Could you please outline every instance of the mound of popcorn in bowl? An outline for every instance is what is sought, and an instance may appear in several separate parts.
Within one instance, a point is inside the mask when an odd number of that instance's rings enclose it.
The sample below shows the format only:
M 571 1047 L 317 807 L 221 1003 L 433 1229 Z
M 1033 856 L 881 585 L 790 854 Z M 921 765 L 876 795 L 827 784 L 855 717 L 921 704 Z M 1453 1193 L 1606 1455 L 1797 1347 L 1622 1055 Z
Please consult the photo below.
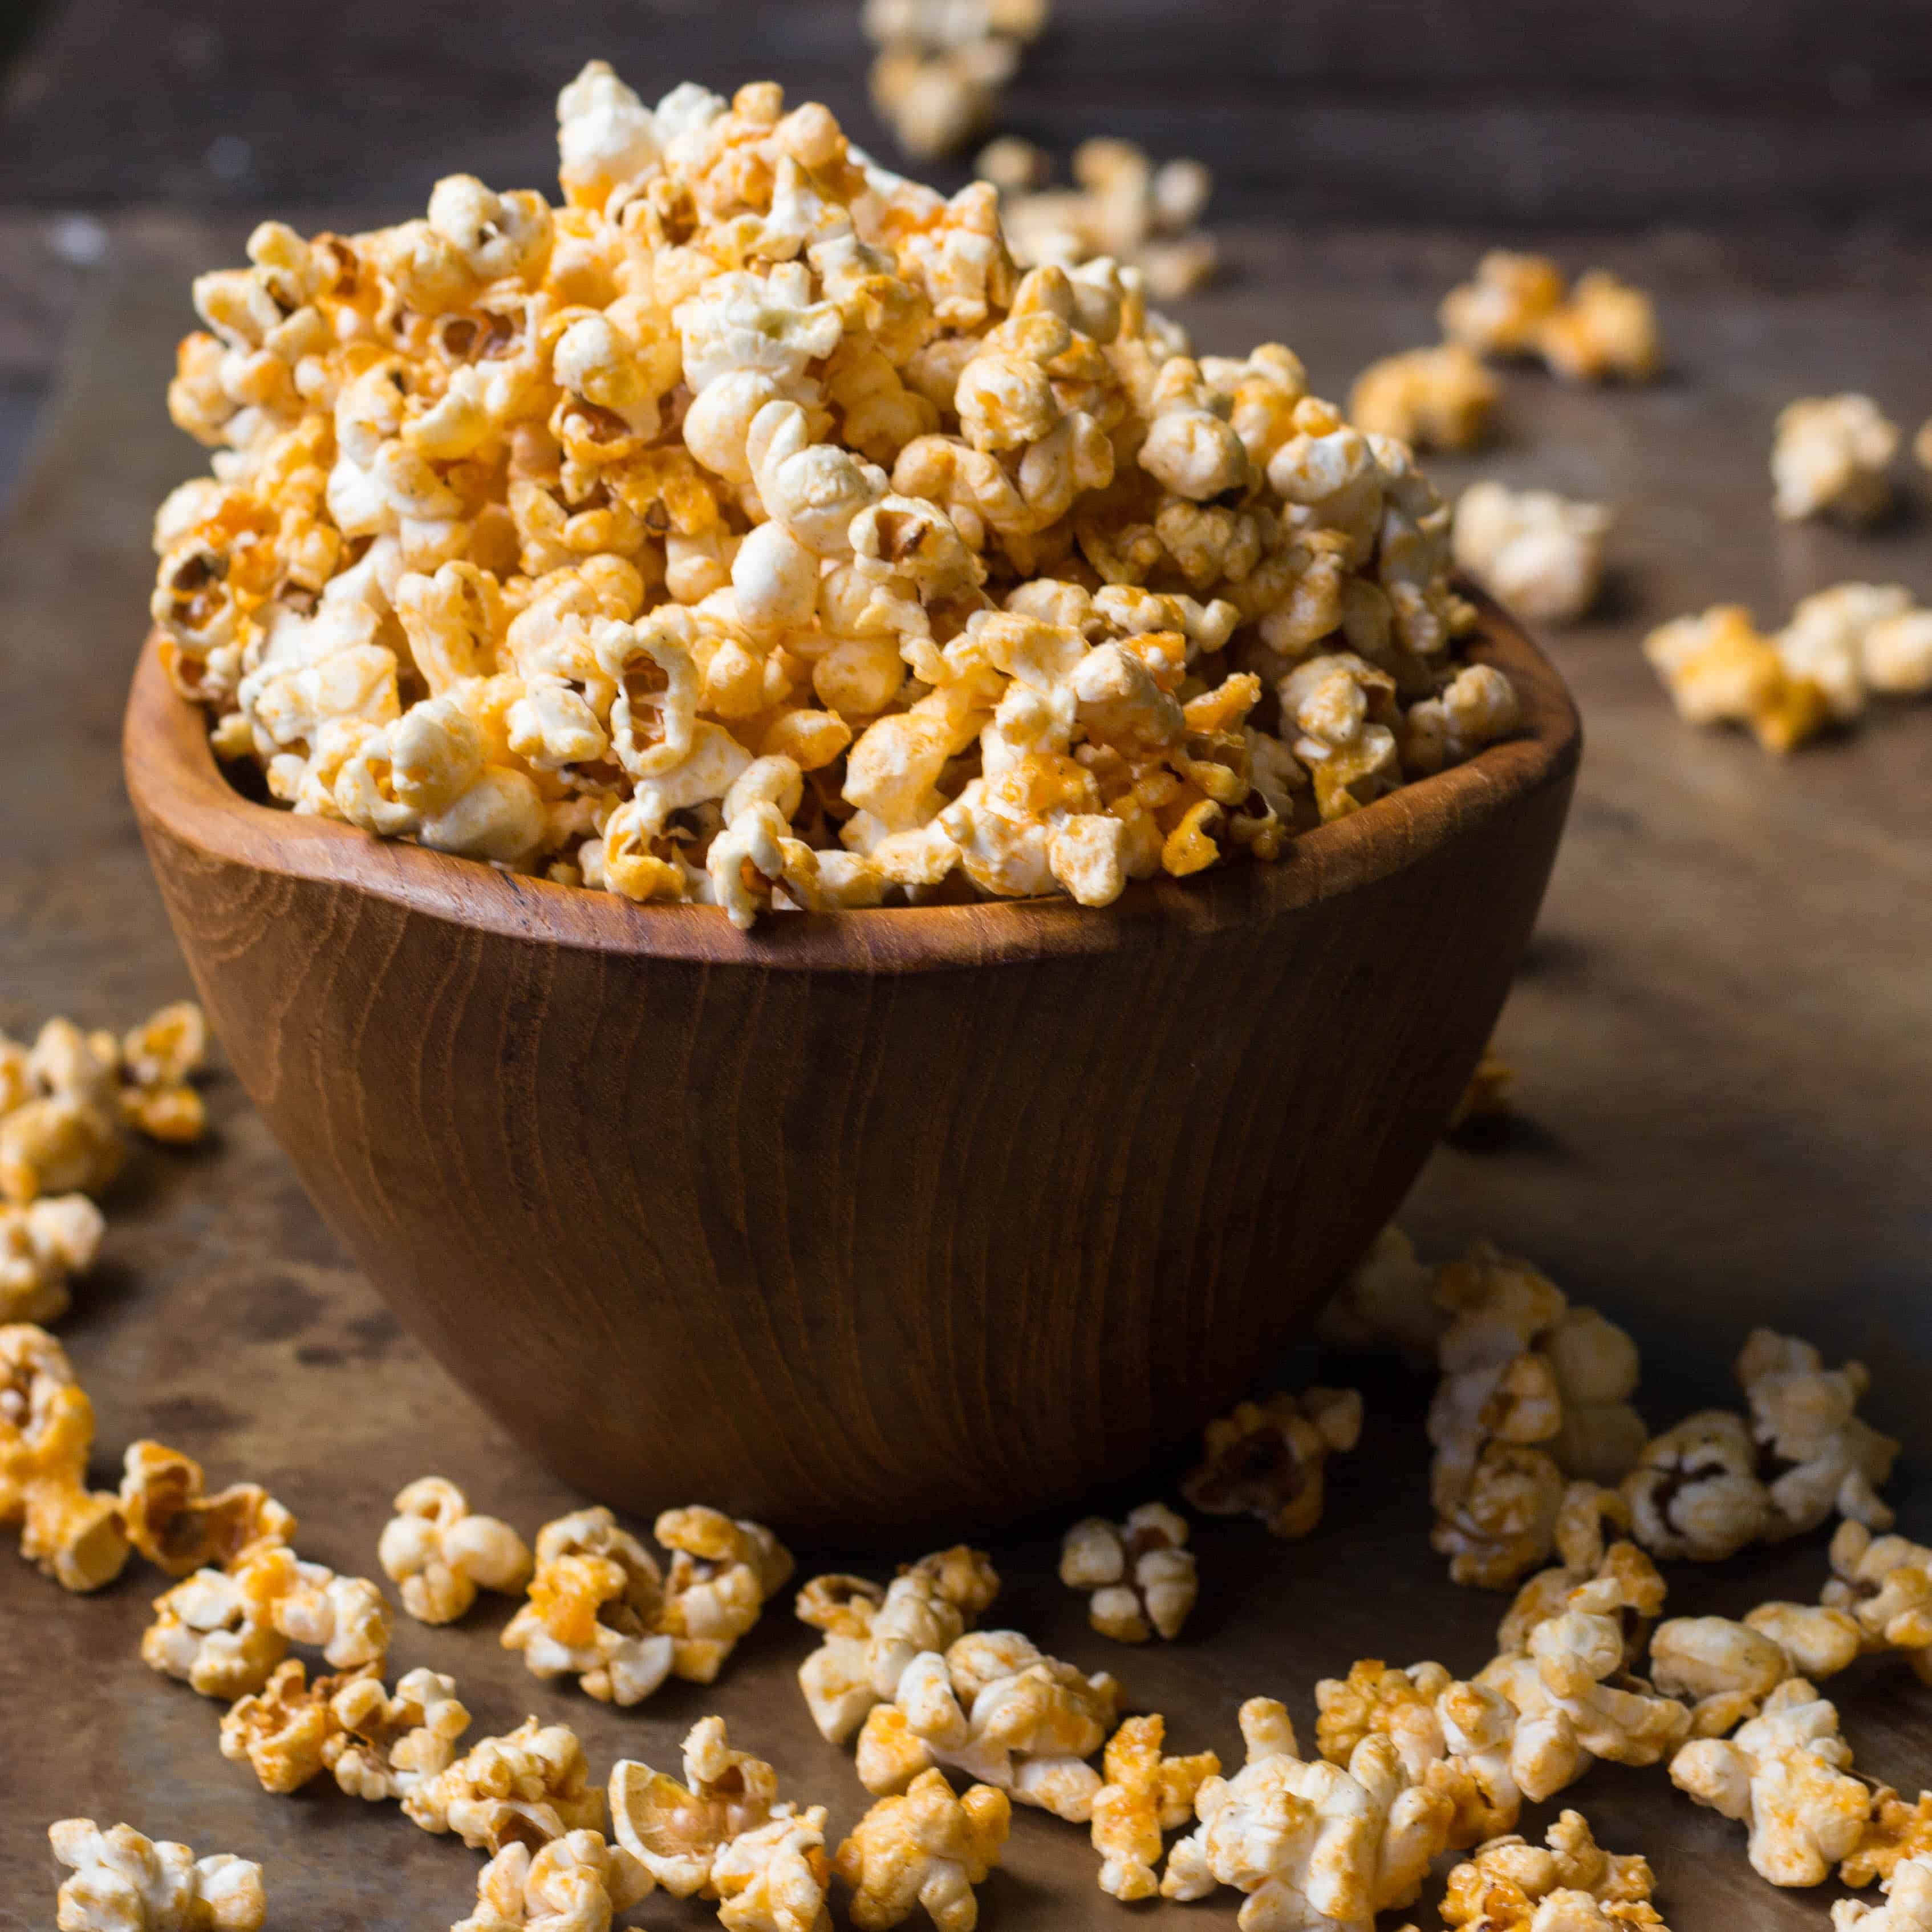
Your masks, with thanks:
M 350 238 L 258 227 L 246 267 L 203 275 L 169 400 L 175 422 L 214 449 L 212 472 L 176 489 L 157 515 L 156 647 L 176 688 L 208 710 L 214 749 L 295 811 L 628 899 L 708 903 L 746 927 L 764 913 L 1054 893 L 1104 906 L 1133 880 L 1257 856 L 1517 729 L 1516 698 L 1503 674 L 1458 652 L 1474 614 L 1449 586 L 1448 513 L 1402 442 L 1351 428 L 1282 346 L 1198 359 L 1114 260 L 1018 269 L 986 183 L 947 198 L 881 170 L 849 145 L 830 112 L 757 82 L 727 100 L 687 84 L 650 108 L 605 64 L 592 62 L 560 96 L 562 206 L 458 175 L 437 183 L 425 218 Z

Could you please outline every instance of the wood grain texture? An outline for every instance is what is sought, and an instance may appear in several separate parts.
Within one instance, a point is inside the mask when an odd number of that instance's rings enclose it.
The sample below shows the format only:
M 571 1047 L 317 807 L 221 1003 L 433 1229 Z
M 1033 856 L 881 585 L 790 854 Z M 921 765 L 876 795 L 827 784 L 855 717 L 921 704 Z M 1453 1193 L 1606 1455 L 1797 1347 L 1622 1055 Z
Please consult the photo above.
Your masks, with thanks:
M 1798 596 L 1844 578 L 1902 581 L 1932 602 L 1927 487 L 1908 478 L 1906 514 L 1869 534 L 1780 525 L 1768 514 L 1765 460 L 1774 414 L 1793 395 L 1865 386 L 1910 425 L 1932 406 L 1923 342 L 1932 253 L 1851 232 L 1803 250 L 1770 237 L 1547 238 L 1572 268 L 1601 258 L 1658 292 L 1673 358 L 1670 380 L 1639 392 L 1577 392 L 1511 370 L 1498 446 L 1432 469 L 1447 485 L 1488 473 L 1616 503 L 1613 595 L 1590 623 L 1546 643 L 1584 715 L 1590 744 L 1544 911 L 1499 1027 L 1520 1077 L 1514 1123 L 1436 1150 L 1402 1212 L 1432 1255 L 1486 1232 L 1634 1330 L 1646 1351 L 1640 1406 L 1654 1426 L 1736 1396 L 1729 1362 L 1749 1324 L 1766 1319 L 1872 1364 L 1871 1418 L 1908 1445 L 1890 1492 L 1907 1534 L 1932 1540 L 1932 1268 L 1928 1260 L 1926 1095 L 1932 1091 L 1932 710 L 1889 706 L 1862 732 L 1774 764 L 1744 736 L 1680 727 L 1636 646 L 1650 623 L 1737 596 L 1773 623 Z M 212 1142 L 192 1152 L 144 1150 L 109 1198 L 107 1249 L 62 1330 L 100 1417 L 95 1480 L 110 1480 L 128 1441 L 157 1435 L 204 1460 L 214 1480 L 260 1479 L 301 1515 L 304 1552 L 364 1574 L 397 1487 L 436 1470 L 524 1531 L 592 1498 L 544 1472 L 400 1325 L 320 1219 L 258 1111 L 225 1072 L 209 1088 Z M 159 496 L 205 458 L 167 425 L 160 401 L 194 272 L 238 258 L 246 215 L 210 224 L 116 224 L 104 304 L 74 341 L 37 460 L 0 532 L 0 1019 L 16 1034 L 54 1011 L 118 1025 L 189 986 L 118 777 L 119 728 L 152 565 L 146 525 Z M 80 1812 L 262 1861 L 275 1928 L 308 1932 L 425 1932 L 470 1909 L 477 1857 L 331 1790 L 274 1799 L 216 1752 L 217 1708 L 147 1671 L 136 1654 L 154 1573 L 74 1603 L 1 1550 L 0 1932 L 46 1932 L 56 1884 L 46 1822 Z M 1490 1654 L 1499 1602 L 1450 1586 L 1427 1544 L 1424 1384 L 1301 1348 L 1275 1362 L 1254 1351 L 1258 1380 L 1364 1379 L 1368 1418 L 1361 1450 L 1336 1462 L 1326 1520 L 1310 1540 L 1281 1544 L 1246 1522 L 1201 1522 L 1202 1605 L 1180 1642 L 1126 1652 L 1090 1634 L 1048 1534 L 999 1540 L 1000 1618 L 1087 1669 L 1117 1670 L 1135 1707 L 1166 1712 L 1177 1746 L 1236 1754 L 1240 1699 L 1277 1694 L 1308 1736 L 1315 1682 L 1365 1654 L 1475 1669 Z M 496 1640 L 511 1606 L 494 1600 L 447 1630 L 399 1622 L 394 1664 L 452 1672 L 482 1734 L 536 1715 L 576 1726 L 599 1775 L 620 1756 L 670 1767 L 689 1724 L 715 1709 L 842 1834 L 865 1806 L 849 1755 L 817 1738 L 793 1681 L 811 1635 L 775 1605 L 712 1688 L 674 1684 L 629 1712 L 532 1679 Z M 1319 394 L 1338 394 L 1369 356 L 1413 344 L 1481 235 L 1277 230 L 1231 236 L 1234 272 L 1187 309 L 1204 347 L 1229 353 L 1270 337 L 1295 345 Z M 1574 1803 L 1615 1850 L 1646 1853 L 1676 1932 L 1827 1932 L 1833 1888 L 1775 1892 L 1748 1869 L 1742 1828 L 1689 1805 L 1658 1772 L 1600 1766 L 1525 1823 L 1535 1834 Z M 1127 1911 L 1099 1892 L 1083 1835 L 1027 1811 L 982 1902 L 985 1932 L 1232 1932 L 1235 1897 Z M 1932 1782 L 1932 1692 L 1874 1658 L 1832 1683 L 1860 1769 L 1912 1792 Z M 1827 1571 L 1818 1534 L 1718 1568 L 1670 1567 L 1672 1612 L 1736 1614 L 1766 1598 L 1812 1598 Z M 883 1576 L 916 1550 L 857 1520 L 800 1562 Z M 653 1932 L 716 1928 L 714 1907 L 656 1897 L 632 1917 Z M 1172 1492 L 1172 1464 L 1082 1502 L 1119 1509 Z M 1441 1868 L 1414 1919 L 1431 1928 Z
M 1189 1438 L 1296 1333 L 1413 1181 L 1486 1038 L 1540 902 L 1574 780 L 1580 733 L 1561 680 L 1493 605 L 1484 651 L 1522 687 L 1526 734 L 1293 843 L 1282 864 L 1138 886 L 1104 910 L 1055 901 L 773 918 L 740 934 L 713 908 L 633 906 L 249 803 L 216 770 L 200 720 L 143 653 L 124 741 L 129 790 L 173 923 L 228 1054 L 328 1220 L 398 1311 L 481 1402 L 572 1482 L 643 1514 L 700 1492 L 797 1535 L 825 1538 L 857 1517 L 904 1535 L 1002 1526 L 1120 1477 Z

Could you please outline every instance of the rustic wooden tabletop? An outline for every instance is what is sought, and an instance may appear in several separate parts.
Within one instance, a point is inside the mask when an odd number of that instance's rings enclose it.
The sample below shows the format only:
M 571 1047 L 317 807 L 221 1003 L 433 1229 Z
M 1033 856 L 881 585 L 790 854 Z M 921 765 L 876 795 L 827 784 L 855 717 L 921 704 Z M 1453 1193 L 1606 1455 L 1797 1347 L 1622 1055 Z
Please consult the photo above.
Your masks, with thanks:
M 1484 459 L 1436 466 L 1446 482 L 1487 472 L 1617 503 L 1616 584 L 1602 616 L 1551 644 L 1582 704 L 1588 737 L 1577 806 L 1540 930 L 1501 1028 L 1520 1073 L 1521 1118 L 1480 1144 L 1445 1148 L 1421 1180 L 1406 1218 L 1430 1253 L 1487 1232 L 1632 1328 L 1646 1348 L 1642 1406 L 1654 1425 L 1731 1394 L 1727 1364 L 1752 1322 L 1787 1326 L 1874 1366 L 1873 1418 L 1908 1442 L 1894 1493 L 1907 1531 L 1932 1533 L 1924 1395 L 1932 1357 L 1926 1146 L 1932 1076 L 1932 707 L 1889 710 L 1859 734 L 1774 764 L 1743 739 L 1680 727 L 1635 648 L 1649 623 L 1718 600 L 1743 599 L 1772 622 L 1801 594 L 1846 577 L 1902 580 L 1932 596 L 1924 488 L 1897 524 L 1866 537 L 1773 522 L 1764 471 L 1771 419 L 1795 394 L 1862 387 L 1910 424 L 1932 406 L 1921 340 L 1932 256 L 1853 241 L 1789 253 L 1687 236 L 1611 247 L 1556 238 L 1567 261 L 1606 258 L 1658 290 L 1672 352 L 1669 377 L 1636 393 L 1576 392 L 1512 374 L 1502 440 Z M 244 222 L 148 217 L 111 222 L 98 266 L 63 263 L 39 218 L 0 223 L 0 374 L 60 376 L 0 547 L 0 1021 L 15 1030 L 55 1010 L 116 1024 L 188 988 L 120 789 L 116 724 L 144 617 L 151 509 L 200 454 L 166 424 L 161 394 L 193 271 L 236 257 Z M 203 1460 L 215 1480 L 260 1479 L 299 1513 L 305 1554 L 365 1573 L 394 1490 L 434 1470 L 528 1531 L 577 1499 L 530 1464 L 412 1343 L 339 1252 L 232 1080 L 217 1079 L 212 1143 L 191 1154 L 146 1153 L 110 1201 L 106 1254 L 62 1330 L 100 1413 L 101 1477 L 130 1438 L 156 1435 Z M 77 1600 L 14 1563 L 1 1564 L 0 1928 L 44 1928 L 53 1916 L 46 1822 L 79 1813 L 262 1861 L 276 1927 L 422 1932 L 469 1911 L 475 1856 L 332 1790 L 272 1798 L 216 1751 L 218 1707 L 148 1672 L 136 1654 L 152 1578 Z M 1165 1712 L 1176 1744 L 1235 1754 L 1234 1708 L 1250 1694 L 1283 1696 L 1308 1735 L 1313 1682 L 1364 1654 L 1473 1670 L 1489 1655 L 1498 1600 L 1450 1587 L 1427 1545 L 1421 1384 L 1375 1372 L 1362 1449 L 1337 1466 L 1327 1520 L 1307 1541 L 1282 1545 L 1240 1524 L 1202 1527 L 1202 1607 L 1180 1643 L 1127 1652 L 1090 1634 L 1043 1539 L 996 1552 L 1009 1585 L 998 1612 L 1059 1653 L 1120 1672 L 1136 1707 Z M 628 1712 L 534 1681 L 495 1641 L 508 1606 L 488 1601 L 464 1625 L 436 1631 L 399 1619 L 397 1661 L 453 1670 L 483 1735 L 536 1713 L 578 1724 L 598 1773 L 619 1755 L 671 1767 L 684 1729 L 714 1707 L 842 1829 L 862 1807 L 849 1762 L 812 1732 L 792 1679 L 807 1634 L 775 1606 L 711 1693 L 676 1684 Z M 1230 237 L 1233 272 L 1189 311 L 1204 345 L 1287 339 L 1331 394 L 1372 355 L 1423 340 L 1436 298 L 1479 245 L 1476 236 L 1345 230 L 1312 239 L 1256 230 Z M 1648 1853 L 1678 1932 L 1822 1926 L 1827 1894 L 1773 1892 L 1745 1866 L 1742 1831 L 1681 1798 L 1662 1773 L 1599 1768 L 1569 1792 L 1612 1848 Z M 1039 1812 L 1019 1816 L 1007 1864 L 982 1894 L 988 1928 L 1118 1924 L 1083 1836 Z M 1862 1767 L 1907 1788 L 1932 1780 L 1932 1692 L 1874 1662 L 1834 1684 Z M 1736 1612 L 1767 1595 L 1814 1596 L 1826 1571 L 1822 1535 L 1713 1570 L 1673 1570 L 1672 1609 Z M 638 1916 L 653 1927 L 709 1922 L 709 1908 L 653 1900 Z M 878 1575 L 909 1550 L 844 1552 Z M 1232 1918 L 1228 1894 L 1191 1910 L 1216 1924 Z

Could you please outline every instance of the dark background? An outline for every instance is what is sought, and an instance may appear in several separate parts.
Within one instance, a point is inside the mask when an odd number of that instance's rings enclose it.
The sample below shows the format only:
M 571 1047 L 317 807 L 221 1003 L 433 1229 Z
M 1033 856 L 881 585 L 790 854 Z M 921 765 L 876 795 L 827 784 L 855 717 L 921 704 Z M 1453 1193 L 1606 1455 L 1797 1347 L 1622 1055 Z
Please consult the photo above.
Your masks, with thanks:
M 1221 220 L 1436 220 L 1592 229 L 1656 224 L 1924 226 L 1932 215 L 1932 8 L 1924 0 L 1063 0 L 1008 98 L 1007 124 L 1060 148 L 1100 131 L 1209 160 L 1220 174 Z M 504 187 L 551 178 L 550 109 L 557 88 L 586 57 L 608 57 L 649 98 L 684 77 L 721 88 L 765 76 L 832 104 L 860 138 L 892 152 L 864 104 L 858 0 L 0 0 L 0 53 L 10 54 L 0 102 L 0 198 L 39 207 L 364 206 L 388 216 L 418 210 L 434 177 L 461 168 Z

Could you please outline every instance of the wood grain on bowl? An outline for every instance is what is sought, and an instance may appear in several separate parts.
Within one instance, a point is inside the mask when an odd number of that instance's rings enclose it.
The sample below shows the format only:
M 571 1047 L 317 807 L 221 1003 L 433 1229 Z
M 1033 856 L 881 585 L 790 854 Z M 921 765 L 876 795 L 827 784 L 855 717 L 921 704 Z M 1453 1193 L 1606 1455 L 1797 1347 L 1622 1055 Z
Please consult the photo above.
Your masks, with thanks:
M 1570 796 L 1580 731 L 1557 674 L 1492 604 L 1478 652 L 1509 670 L 1524 700 L 1524 734 L 1292 843 L 1282 862 L 1140 885 L 1101 911 L 1057 901 L 776 916 L 741 934 L 712 908 L 647 905 L 529 879 L 243 800 L 216 769 L 201 719 L 144 652 L 124 727 L 127 782 L 170 916 L 229 1055 L 324 1216 L 396 1309 L 494 1415 L 584 1490 L 640 1512 L 700 1496 L 805 1537 L 980 1529 L 1066 1502 L 1173 1446 L 1239 1391 L 1299 1329 L 1413 1180 L 1486 1038 L 1540 904 Z

